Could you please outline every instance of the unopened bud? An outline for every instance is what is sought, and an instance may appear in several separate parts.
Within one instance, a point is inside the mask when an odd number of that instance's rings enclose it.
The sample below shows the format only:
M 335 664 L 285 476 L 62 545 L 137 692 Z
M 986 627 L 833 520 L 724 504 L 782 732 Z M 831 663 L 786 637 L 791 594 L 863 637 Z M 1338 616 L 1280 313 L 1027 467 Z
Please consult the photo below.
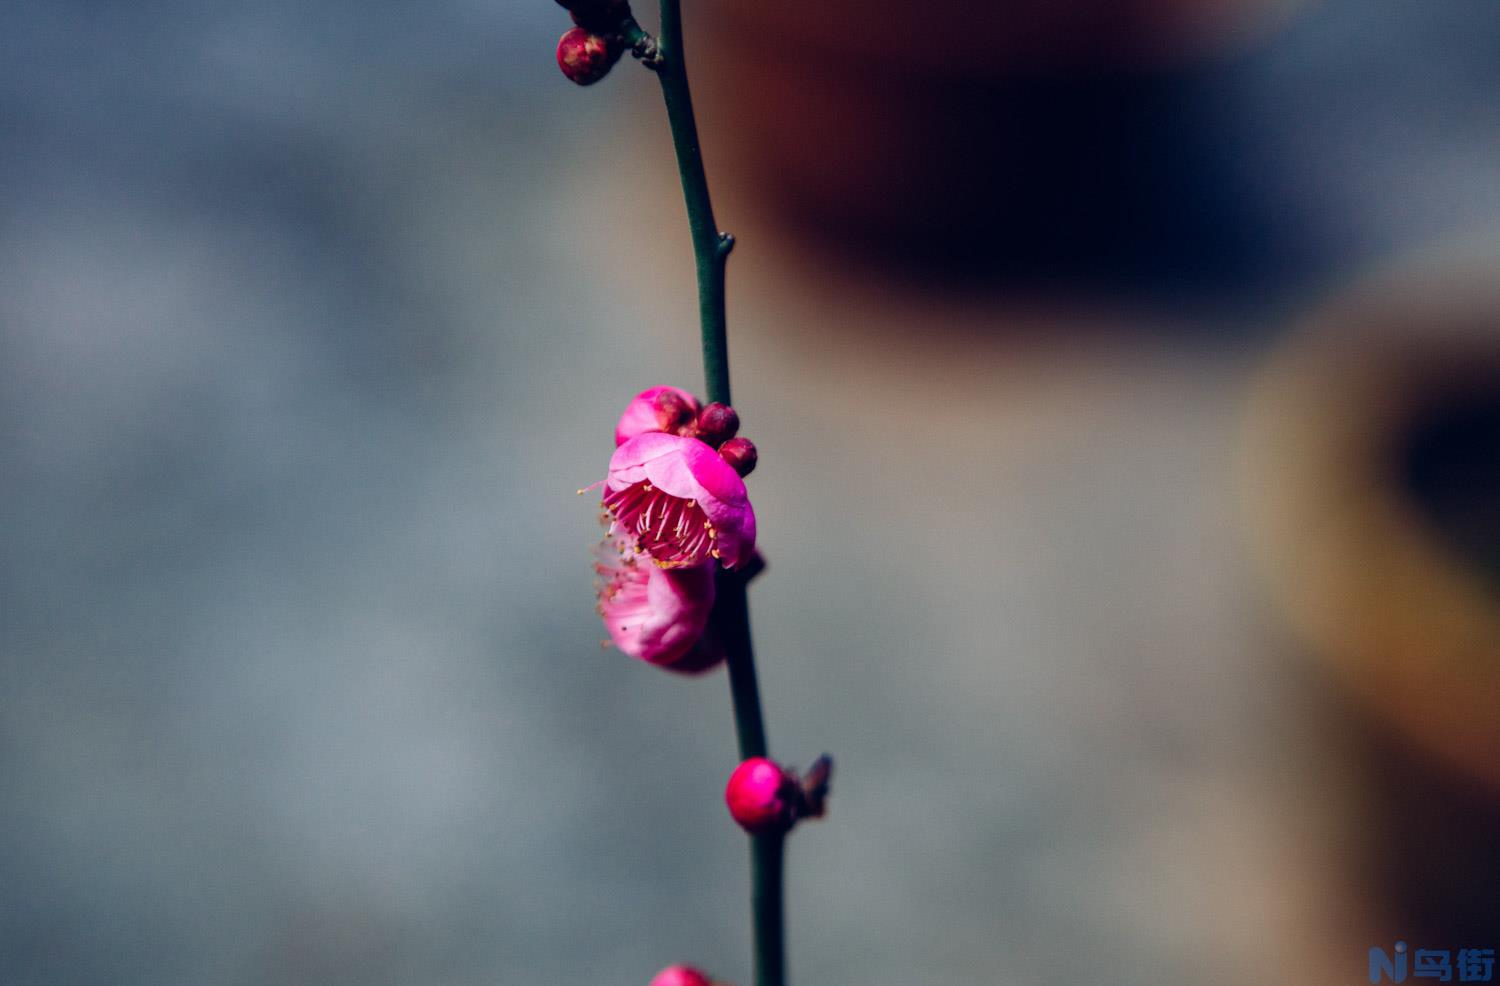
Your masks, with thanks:
M 558 43 L 557 54 L 558 65 L 568 79 L 581 86 L 591 85 L 604 77 L 619 58 L 623 49 L 612 38 L 591 33 L 582 27 L 575 27 L 563 34 Z
M 716 447 L 726 440 L 731 438 L 737 433 L 739 426 L 739 418 L 734 409 L 724 404 L 716 402 L 707 405 L 699 412 L 696 424 L 697 437 L 709 444 Z
M 718 454 L 726 462 L 742 477 L 747 476 L 756 467 L 758 455 L 755 445 L 746 438 L 735 437 L 725 441 L 718 447 Z
M 662 970 L 650 981 L 650 986 L 713 986 L 712 982 L 706 974 L 690 966 L 674 965 Z
M 673 389 L 663 388 L 653 399 L 653 405 L 660 430 L 667 432 L 674 432 L 693 418 L 695 406 Z
M 794 820 L 794 799 L 797 795 L 794 783 L 777 763 L 765 757 L 753 757 L 742 762 L 731 775 L 725 793 L 726 803 L 731 815 L 747 832 L 756 833 L 787 829 Z

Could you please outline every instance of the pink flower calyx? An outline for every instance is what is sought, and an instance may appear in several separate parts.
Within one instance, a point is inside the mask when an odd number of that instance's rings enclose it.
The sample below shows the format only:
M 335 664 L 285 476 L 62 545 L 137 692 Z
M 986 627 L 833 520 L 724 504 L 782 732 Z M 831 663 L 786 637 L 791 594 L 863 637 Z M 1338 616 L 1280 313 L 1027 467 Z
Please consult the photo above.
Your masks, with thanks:
M 584 27 L 574 27 L 563 34 L 559 41 L 557 49 L 557 62 L 564 75 L 571 81 L 581 86 L 591 85 L 604 78 L 619 59 L 623 51 L 623 45 L 615 35 L 593 33 Z
M 695 673 L 707 670 L 722 660 L 723 651 L 703 638 L 715 597 L 714 571 L 711 564 L 669 570 L 643 561 L 629 540 L 612 527 L 595 551 L 597 609 L 612 643 L 631 657 L 678 672 Z
M 731 775 L 726 787 L 725 798 L 730 814 L 741 827 L 752 834 L 787 830 L 801 818 L 816 818 L 825 815 L 832 770 L 832 760 L 825 753 L 810 767 L 805 778 L 765 757 L 753 757 L 742 762 Z
M 648 556 L 662 568 L 694 567 L 714 558 L 730 569 L 750 559 L 755 540 L 755 517 L 742 478 L 715 450 L 698 439 L 658 432 L 645 432 L 623 443 L 611 457 L 601 505 L 623 535 L 632 538 L 635 552 Z
M 649 986 L 716 986 L 708 975 L 693 967 L 684 965 L 674 965 L 660 971 L 651 981 Z

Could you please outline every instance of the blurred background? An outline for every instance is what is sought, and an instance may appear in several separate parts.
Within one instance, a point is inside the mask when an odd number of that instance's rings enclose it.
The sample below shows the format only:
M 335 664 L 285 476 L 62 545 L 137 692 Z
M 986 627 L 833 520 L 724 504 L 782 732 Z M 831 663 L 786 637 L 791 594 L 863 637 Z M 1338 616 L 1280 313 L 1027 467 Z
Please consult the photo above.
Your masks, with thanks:
M 794 836 L 789 884 L 793 980 L 816 985 L 1364 983 L 1369 947 L 1500 947 L 1500 263 L 1500 7 L 1489 0 L 853 2 L 689 0 L 685 14 L 707 159 L 722 224 L 740 238 L 729 272 L 736 403 L 762 458 L 751 483 L 771 570 L 754 585 L 753 614 L 774 754 L 798 765 L 829 749 L 839 760 L 831 817 Z M 0 10 L 0 984 L 642 984 L 669 961 L 691 961 L 743 985 L 750 978 L 745 853 L 720 797 L 735 754 L 724 673 L 682 680 L 599 648 L 589 569 L 595 506 L 572 492 L 603 474 L 615 415 L 646 385 L 700 386 L 690 252 L 656 84 L 629 60 L 589 91 L 567 84 L 552 59 L 567 16 L 551 2 L 102 3 L 55 0 Z

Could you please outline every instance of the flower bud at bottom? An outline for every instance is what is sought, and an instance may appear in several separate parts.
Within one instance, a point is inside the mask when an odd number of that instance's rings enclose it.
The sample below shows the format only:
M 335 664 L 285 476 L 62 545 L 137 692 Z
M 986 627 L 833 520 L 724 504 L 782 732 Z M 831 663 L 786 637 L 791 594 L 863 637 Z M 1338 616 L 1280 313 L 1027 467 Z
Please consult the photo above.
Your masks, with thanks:
M 692 967 L 679 965 L 675 965 L 662 970 L 652 979 L 649 986 L 713 986 L 712 982 L 706 974 Z
M 620 48 L 611 39 L 593 34 L 580 27 L 575 27 L 563 34 L 559 41 L 557 51 L 557 62 L 564 75 L 571 81 L 582 86 L 591 85 L 606 76 L 622 53 Z
M 725 799 L 731 816 L 748 832 L 756 833 L 785 829 L 793 820 L 793 804 L 789 794 L 790 782 L 782 767 L 766 757 L 754 757 L 744 761 L 732 772 L 726 788 Z

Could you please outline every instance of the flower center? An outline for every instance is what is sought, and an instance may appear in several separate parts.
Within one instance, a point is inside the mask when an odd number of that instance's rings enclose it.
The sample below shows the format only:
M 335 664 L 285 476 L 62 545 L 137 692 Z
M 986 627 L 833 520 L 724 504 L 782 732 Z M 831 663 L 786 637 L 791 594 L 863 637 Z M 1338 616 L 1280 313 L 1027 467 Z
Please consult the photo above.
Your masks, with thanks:
M 672 496 L 644 481 L 617 491 L 606 492 L 602 505 L 624 533 L 634 538 L 636 551 L 651 556 L 657 565 L 664 568 L 680 568 L 699 564 L 711 557 L 720 557 L 716 542 L 717 532 L 697 501 Z

